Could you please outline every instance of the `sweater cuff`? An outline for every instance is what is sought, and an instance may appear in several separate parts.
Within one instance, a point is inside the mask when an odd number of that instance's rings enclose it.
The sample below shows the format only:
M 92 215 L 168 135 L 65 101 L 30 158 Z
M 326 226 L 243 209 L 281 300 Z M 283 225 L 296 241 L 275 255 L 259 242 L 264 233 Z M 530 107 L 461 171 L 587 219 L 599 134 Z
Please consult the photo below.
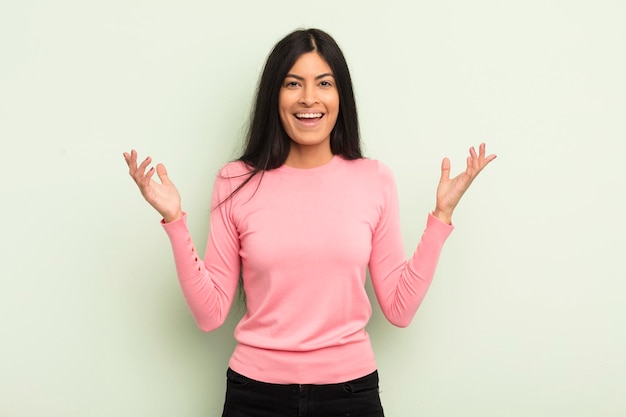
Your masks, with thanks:
M 427 221 L 427 225 L 426 229 L 431 233 L 438 235 L 444 242 L 454 229 L 454 225 L 443 222 L 431 213 L 429 213 Z
M 182 236 L 186 237 L 189 233 L 187 226 L 187 215 L 184 211 L 182 217 L 174 221 L 166 223 L 163 218 L 160 222 L 163 228 L 167 234 L 171 239 L 179 238 Z

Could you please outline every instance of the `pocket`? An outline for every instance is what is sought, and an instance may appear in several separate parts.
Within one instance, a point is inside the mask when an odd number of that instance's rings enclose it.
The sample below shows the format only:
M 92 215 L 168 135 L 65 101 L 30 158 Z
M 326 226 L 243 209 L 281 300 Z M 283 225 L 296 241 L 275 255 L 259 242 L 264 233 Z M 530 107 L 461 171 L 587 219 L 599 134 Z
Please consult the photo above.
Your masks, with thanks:
M 250 385 L 253 381 L 253 380 L 232 370 L 231 368 L 228 368 L 226 375 L 227 379 L 227 384 L 234 387 L 244 387 Z
M 375 393 L 377 397 L 379 393 L 379 380 L 377 371 L 374 371 L 373 373 L 363 377 L 350 381 L 343 383 L 343 389 L 347 392 L 353 394 L 360 394 Z

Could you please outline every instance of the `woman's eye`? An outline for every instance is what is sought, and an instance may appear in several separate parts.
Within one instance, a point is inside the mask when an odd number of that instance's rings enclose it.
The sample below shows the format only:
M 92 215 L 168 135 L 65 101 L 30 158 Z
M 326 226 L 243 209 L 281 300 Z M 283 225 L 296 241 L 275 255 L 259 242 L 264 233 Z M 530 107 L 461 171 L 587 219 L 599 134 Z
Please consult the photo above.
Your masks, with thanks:
M 289 88 L 294 88 L 298 86 L 298 83 L 295 81 L 290 81 L 285 83 L 285 86 Z
M 325 81 L 321 81 L 320 85 L 324 87 L 328 87 L 332 86 L 331 82 L 329 81 L 323 80 Z

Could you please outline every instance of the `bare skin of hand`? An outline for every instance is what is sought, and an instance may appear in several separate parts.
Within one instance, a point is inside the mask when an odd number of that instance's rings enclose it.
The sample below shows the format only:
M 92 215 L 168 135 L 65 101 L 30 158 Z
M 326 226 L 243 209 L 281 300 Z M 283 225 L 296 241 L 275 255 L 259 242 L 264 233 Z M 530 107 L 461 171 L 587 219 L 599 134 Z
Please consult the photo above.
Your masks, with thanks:
M 474 147 L 469 148 L 470 156 L 468 156 L 466 170 L 454 178 L 450 178 L 450 162 L 448 158 L 444 158 L 441 167 L 441 176 L 437 190 L 436 207 L 432 214 L 444 223 L 451 224 L 452 213 L 463 195 L 480 172 L 492 161 L 497 157 L 493 154 L 486 157 L 485 150 L 485 144 L 481 143 L 477 154 Z
M 180 219 L 183 215 L 181 207 L 181 199 L 178 191 L 169 178 L 164 164 L 157 164 L 156 169 L 152 167 L 146 173 L 146 169 L 152 161 L 149 156 L 139 165 L 137 165 L 137 151 L 131 150 L 130 154 L 125 152 L 124 157 L 129 168 L 129 173 L 139 188 L 144 199 L 154 208 L 160 213 L 166 223 Z M 152 179 L 155 172 L 157 173 L 160 183 Z

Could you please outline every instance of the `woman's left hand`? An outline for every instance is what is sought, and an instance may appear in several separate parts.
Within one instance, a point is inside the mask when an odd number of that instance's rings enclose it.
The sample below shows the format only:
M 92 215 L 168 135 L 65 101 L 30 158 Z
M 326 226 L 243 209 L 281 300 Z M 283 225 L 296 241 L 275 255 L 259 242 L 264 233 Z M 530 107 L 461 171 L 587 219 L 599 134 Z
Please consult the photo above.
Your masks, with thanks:
M 445 223 L 450 224 L 453 211 L 459 202 L 461 198 L 475 178 L 490 162 L 497 157 L 493 154 L 488 156 L 485 155 L 485 144 L 481 143 L 477 154 L 475 148 L 471 147 L 469 151 L 470 155 L 467 159 L 467 166 L 465 171 L 454 178 L 450 178 L 450 162 L 448 158 L 443 158 L 441 169 L 441 176 L 437 190 L 437 196 L 436 207 L 432 214 Z

